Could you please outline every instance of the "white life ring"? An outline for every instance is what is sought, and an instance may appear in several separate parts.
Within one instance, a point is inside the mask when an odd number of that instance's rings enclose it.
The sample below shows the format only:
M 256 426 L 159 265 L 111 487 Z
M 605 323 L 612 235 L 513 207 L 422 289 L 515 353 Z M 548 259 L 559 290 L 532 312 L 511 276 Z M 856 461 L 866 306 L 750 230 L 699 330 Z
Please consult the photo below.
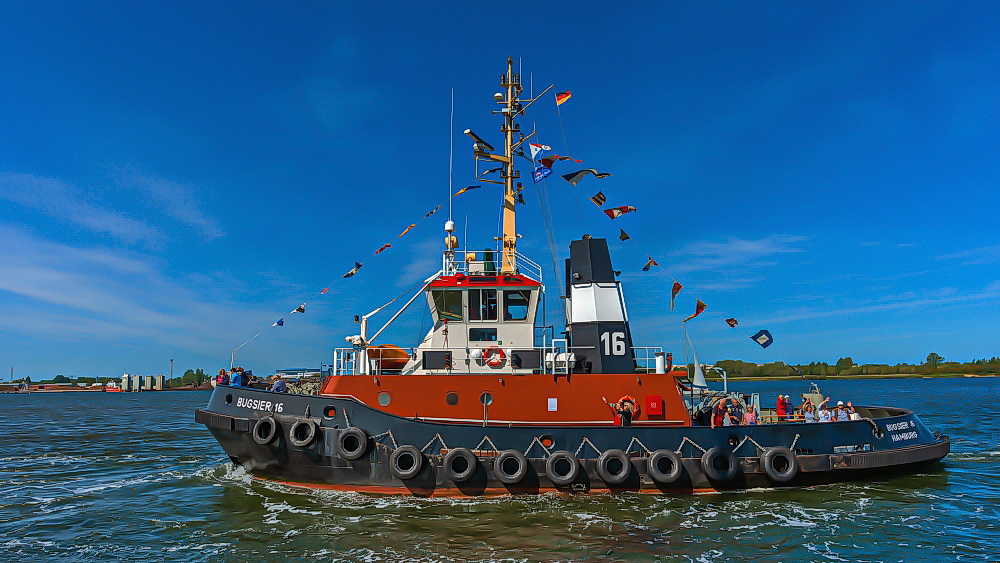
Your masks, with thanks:
M 506 355 L 503 349 L 497 346 L 492 346 L 483 350 L 483 357 L 485 364 L 492 368 L 497 368 L 502 366 L 506 360 Z

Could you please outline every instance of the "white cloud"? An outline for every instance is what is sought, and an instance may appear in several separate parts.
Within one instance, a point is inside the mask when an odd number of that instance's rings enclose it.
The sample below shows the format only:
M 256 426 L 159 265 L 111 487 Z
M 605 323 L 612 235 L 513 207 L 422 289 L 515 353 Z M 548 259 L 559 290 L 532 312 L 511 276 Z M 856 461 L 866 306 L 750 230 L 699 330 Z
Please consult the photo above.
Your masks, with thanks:
M 674 272 L 686 272 L 712 270 L 739 265 L 761 265 L 763 258 L 784 254 L 802 252 L 801 244 L 809 237 L 786 235 L 773 235 L 768 237 L 754 240 L 730 239 L 723 242 L 714 242 L 704 241 L 691 243 L 673 254 L 682 258 L 671 265 Z
M 983 247 L 952 253 L 936 256 L 935 258 L 939 260 L 956 260 L 968 265 L 991 264 L 1000 263 L 1000 245 Z
M 940 306 L 944 305 L 996 301 L 1000 300 L 1000 280 L 996 280 L 977 291 L 960 292 L 954 288 L 948 287 L 931 290 L 911 291 L 896 295 L 886 295 L 864 303 L 838 308 L 811 309 L 807 308 L 795 310 L 769 318 L 761 319 L 758 323 L 778 323 L 825 317 L 870 313 L 894 310 Z
M 137 190 L 149 198 L 168 215 L 181 222 L 196 228 L 207 238 L 218 238 L 226 234 L 216 221 L 205 215 L 199 207 L 193 196 L 193 191 L 191 187 L 169 180 L 143 174 L 135 170 L 126 168 L 119 171 L 119 180 L 123 185 Z
M 211 300 L 189 290 L 154 267 L 151 259 L 141 254 L 107 249 L 76 247 L 41 239 L 19 228 L 0 224 L 0 238 L 4 243 L 0 248 L 0 294 L 6 293 L 21 297 L 0 299 L 0 318 L 18 319 L 18 323 L 0 329 L 35 334 L 54 339 L 75 338 L 99 341 L 103 344 L 141 341 L 170 342 L 202 350 L 227 347 L 237 335 L 231 334 L 234 322 L 238 325 L 248 320 L 249 314 Z M 190 330 L 194 322 L 203 330 Z
M 51 216 L 61 218 L 97 232 L 104 232 L 129 243 L 161 239 L 161 234 L 154 228 L 143 222 L 96 206 L 87 201 L 81 190 L 60 180 L 28 174 L 7 172 L 0 174 L 0 198 L 31 208 L 36 209 Z

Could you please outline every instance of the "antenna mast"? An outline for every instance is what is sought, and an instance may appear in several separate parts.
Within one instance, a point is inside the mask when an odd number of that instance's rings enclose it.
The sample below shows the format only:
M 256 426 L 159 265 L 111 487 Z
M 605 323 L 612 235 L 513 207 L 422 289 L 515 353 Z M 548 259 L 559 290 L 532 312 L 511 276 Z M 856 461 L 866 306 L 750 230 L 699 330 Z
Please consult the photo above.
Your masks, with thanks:
M 501 238 L 502 244 L 502 260 L 500 272 L 504 274 L 512 274 L 517 272 L 516 254 L 516 243 L 518 236 L 516 229 L 516 204 L 518 192 L 522 189 L 516 181 L 520 176 L 514 164 L 514 159 L 520 146 L 536 133 L 525 136 L 520 130 L 519 124 L 515 123 L 516 118 L 524 115 L 526 109 L 548 91 L 552 86 L 523 104 L 519 97 L 523 89 L 520 80 L 520 73 L 514 73 L 512 56 L 507 59 L 507 72 L 501 76 L 500 87 L 506 90 L 493 95 L 497 104 L 501 106 L 501 110 L 493 110 L 492 114 L 500 114 L 505 118 L 500 132 L 504 134 L 504 146 L 503 155 L 492 154 L 495 148 L 467 128 L 464 132 L 474 140 L 474 152 L 476 159 L 502 163 L 501 182 L 480 176 L 478 180 L 485 183 L 504 184 L 503 229 Z

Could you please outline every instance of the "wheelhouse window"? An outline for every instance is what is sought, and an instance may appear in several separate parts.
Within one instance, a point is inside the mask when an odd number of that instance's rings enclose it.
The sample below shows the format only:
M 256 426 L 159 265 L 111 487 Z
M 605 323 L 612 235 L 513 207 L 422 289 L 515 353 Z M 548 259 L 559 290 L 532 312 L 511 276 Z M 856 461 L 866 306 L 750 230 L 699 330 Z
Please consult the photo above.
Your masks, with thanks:
M 440 318 L 452 321 L 461 321 L 464 319 L 463 310 L 463 290 L 434 290 L 432 293 L 432 298 Z
M 469 328 L 469 340 L 472 342 L 495 341 L 497 340 L 497 328 Z
M 527 319 L 531 292 L 528 290 L 508 290 L 504 292 L 504 320 L 523 320 Z
M 496 289 L 482 289 L 474 288 L 469 290 L 469 316 L 470 320 L 489 320 L 493 321 L 497 320 L 498 298 Z

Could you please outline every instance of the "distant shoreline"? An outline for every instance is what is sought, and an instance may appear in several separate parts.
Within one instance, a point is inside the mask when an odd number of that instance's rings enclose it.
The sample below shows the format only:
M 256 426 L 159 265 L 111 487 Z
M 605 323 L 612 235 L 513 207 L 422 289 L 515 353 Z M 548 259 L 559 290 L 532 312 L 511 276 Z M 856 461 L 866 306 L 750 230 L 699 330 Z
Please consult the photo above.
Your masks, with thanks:
M 813 376 L 807 375 L 801 376 L 797 375 L 787 376 L 757 376 L 745 377 L 741 376 L 727 377 L 728 381 L 766 381 L 789 380 L 847 380 L 870 379 L 893 379 L 916 378 L 993 378 L 1000 377 L 1000 374 L 866 374 L 858 374 L 854 375 L 837 375 Z M 719 382 L 724 381 L 719 377 L 706 377 L 707 381 Z

